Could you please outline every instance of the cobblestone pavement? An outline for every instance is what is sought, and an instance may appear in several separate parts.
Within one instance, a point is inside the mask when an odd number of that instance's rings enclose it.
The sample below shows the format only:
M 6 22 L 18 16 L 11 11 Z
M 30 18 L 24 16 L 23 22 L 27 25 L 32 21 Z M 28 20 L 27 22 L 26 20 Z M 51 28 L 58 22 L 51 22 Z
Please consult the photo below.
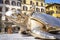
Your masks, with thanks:
M 41 39 L 35 39 L 34 37 L 26 35 L 18 34 L 0 34 L 0 40 L 43 40 Z M 60 36 L 58 36 L 59 37 L 60 39 Z
M 0 40 L 38 40 L 34 38 L 35 37 L 25 35 L 17 34 L 0 34 Z

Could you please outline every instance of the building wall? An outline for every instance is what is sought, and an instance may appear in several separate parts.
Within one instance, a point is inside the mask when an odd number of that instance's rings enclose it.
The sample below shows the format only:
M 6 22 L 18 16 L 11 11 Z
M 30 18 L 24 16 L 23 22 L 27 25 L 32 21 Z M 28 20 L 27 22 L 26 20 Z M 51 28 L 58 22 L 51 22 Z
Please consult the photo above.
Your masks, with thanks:
M 20 9 L 20 1 L 17 0 L 5 0 L 6 1 L 2 0 L 3 3 L 0 3 L 0 7 L 2 7 L 2 9 L 1 9 L 2 11 L 0 11 L 2 14 L 5 14 L 6 11 L 11 10 L 12 8 L 15 8 L 17 10 L 17 9 Z M 19 4 L 18 3 L 19 2 Z M 4 3 L 5 3 L 5 4 Z M 18 6 L 19 5 L 19 6 Z
M 56 10 L 56 8 L 57 7 L 53 6 L 51 7 L 46 8 L 46 11 L 50 11 L 53 10 L 55 14 Z
M 41 12 L 41 9 L 45 12 L 45 5 L 43 0 L 30 0 L 28 1 L 28 0 L 26 0 L 26 3 L 23 2 L 25 0 L 22 0 L 22 6 L 21 9 L 22 9 L 23 13 L 26 13 L 26 11 L 30 10 L 33 7 L 35 9 L 36 12 L 36 9 L 39 9 L 40 12 Z M 27 10 L 23 10 L 23 6 L 27 7 Z M 38 2 L 36 3 L 36 2 Z M 32 2 L 31 1 L 32 1 Z M 31 3 L 30 3 L 31 2 Z
M 1 13 L 4 14 L 5 14 L 5 12 L 12 9 L 13 8 L 15 8 L 17 10 L 18 9 L 22 10 L 23 13 L 25 13 L 33 7 L 34 8 L 35 6 L 35 11 L 39 9 L 40 12 L 44 11 L 42 12 L 45 12 L 45 5 L 44 1 L 46 0 L 26 0 L 26 4 L 24 4 L 24 0 L 5 0 L 6 1 L 1 4 L 0 2 L 0 7 L 2 7 L 2 9 Z M 23 6 L 27 7 L 27 10 L 23 10 Z M 32 4 L 30 4 L 30 1 L 32 1 Z M 17 6 L 18 1 L 19 3 Z M 13 4 L 11 3 L 14 2 Z M 2 0 L 0 0 L 2 1 L 4 0 Z M 39 3 L 36 3 L 37 2 Z M 4 3 L 6 4 L 3 4 Z M 37 5 L 36 6 L 36 4 L 37 4 Z M 18 5 L 19 5 L 19 6 L 18 7 Z M 26 8 L 25 7 L 25 9 L 26 9 Z M 41 11 L 41 10 L 42 10 L 42 11 Z
M 46 11 L 53 11 L 55 12 L 51 14 L 53 15 L 51 16 L 58 17 L 60 18 L 60 5 L 53 5 L 51 6 L 46 8 Z M 49 6 L 49 5 L 48 4 L 48 6 Z
M 26 0 L 26 4 L 29 4 L 30 6 L 30 2 L 31 1 L 34 3 L 35 6 L 37 1 L 38 2 L 38 6 L 42 6 L 41 5 L 42 2 L 44 7 L 44 1 L 43 0 L 29 0 L 29 1 L 27 0 Z
M 56 5 L 53 7 L 55 7 L 53 16 L 59 18 L 60 18 L 60 5 Z

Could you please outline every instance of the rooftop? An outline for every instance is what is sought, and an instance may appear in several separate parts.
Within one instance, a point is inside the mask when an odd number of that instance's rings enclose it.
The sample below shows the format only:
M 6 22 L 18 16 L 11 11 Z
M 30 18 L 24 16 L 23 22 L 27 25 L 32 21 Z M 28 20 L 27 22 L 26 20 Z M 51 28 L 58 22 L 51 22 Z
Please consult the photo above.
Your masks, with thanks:
M 51 4 L 47 3 L 49 5 L 45 7 L 48 8 L 46 7 L 50 7 L 56 5 L 60 5 L 59 3 L 49 3 Z

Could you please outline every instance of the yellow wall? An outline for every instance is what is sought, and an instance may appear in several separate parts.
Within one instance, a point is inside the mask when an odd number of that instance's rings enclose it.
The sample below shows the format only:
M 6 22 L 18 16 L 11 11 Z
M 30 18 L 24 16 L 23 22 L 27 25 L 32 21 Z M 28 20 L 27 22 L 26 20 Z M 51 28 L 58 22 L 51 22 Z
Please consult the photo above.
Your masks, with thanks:
M 49 11 L 53 10 L 55 14 L 56 10 L 56 8 L 57 7 L 53 6 L 45 9 L 48 11 Z
M 55 17 L 60 17 L 60 13 L 56 13 L 56 11 L 60 12 L 60 9 L 57 9 L 56 6 L 59 7 L 60 7 L 60 5 L 54 5 L 49 7 L 48 8 L 47 6 L 46 11 L 50 11 L 53 10 L 55 12 L 51 15 Z
M 45 8 L 44 0 L 26 0 L 26 4 L 23 3 L 23 0 L 22 1 L 22 9 L 21 7 L 22 13 L 25 13 L 31 9 L 32 5 L 30 5 L 30 1 L 32 1 L 32 3 L 34 3 L 35 8 L 34 8 L 36 11 L 36 8 L 39 8 L 41 13 L 41 8 L 43 8 L 45 13 Z M 27 10 L 23 10 L 23 6 L 26 6 L 27 8 Z M 38 2 L 38 6 L 37 7 L 36 2 Z M 41 2 L 43 5 L 44 6 L 41 6 Z
M 42 2 L 44 6 L 44 0 L 32 0 L 33 4 L 34 3 L 35 6 L 37 1 L 38 2 L 38 6 L 42 6 L 41 5 Z M 31 0 L 26 0 L 26 4 L 29 5 L 30 5 L 30 2 Z
M 60 19 L 60 14 L 53 14 L 54 17 L 59 17 Z

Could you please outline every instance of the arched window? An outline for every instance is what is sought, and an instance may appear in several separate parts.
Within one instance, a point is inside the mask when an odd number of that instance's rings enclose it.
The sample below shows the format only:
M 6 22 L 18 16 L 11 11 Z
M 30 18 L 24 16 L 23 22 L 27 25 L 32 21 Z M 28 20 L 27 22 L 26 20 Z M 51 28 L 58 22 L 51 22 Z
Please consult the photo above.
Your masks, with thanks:
M 41 3 L 41 6 L 43 6 L 43 3 Z
M 37 7 L 38 6 L 38 2 L 36 2 Z
M 28 7 L 26 7 L 26 12 L 28 9 Z
M 35 9 L 37 10 L 35 11 L 40 12 L 40 9 L 38 8 Z
M 21 6 L 21 3 L 19 2 L 17 2 L 17 6 Z
M 5 0 L 5 4 L 10 4 L 9 0 Z
M 14 6 L 16 6 L 16 2 L 14 1 L 13 0 L 11 4 Z
M 44 10 L 45 9 L 41 8 L 41 12 L 44 12 Z
M 23 10 L 27 11 L 29 9 L 25 6 L 23 6 Z
M 32 3 L 34 2 L 30 1 L 30 5 L 34 4 Z
M 5 7 L 6 12 L 10 9 L 7 7 Z

